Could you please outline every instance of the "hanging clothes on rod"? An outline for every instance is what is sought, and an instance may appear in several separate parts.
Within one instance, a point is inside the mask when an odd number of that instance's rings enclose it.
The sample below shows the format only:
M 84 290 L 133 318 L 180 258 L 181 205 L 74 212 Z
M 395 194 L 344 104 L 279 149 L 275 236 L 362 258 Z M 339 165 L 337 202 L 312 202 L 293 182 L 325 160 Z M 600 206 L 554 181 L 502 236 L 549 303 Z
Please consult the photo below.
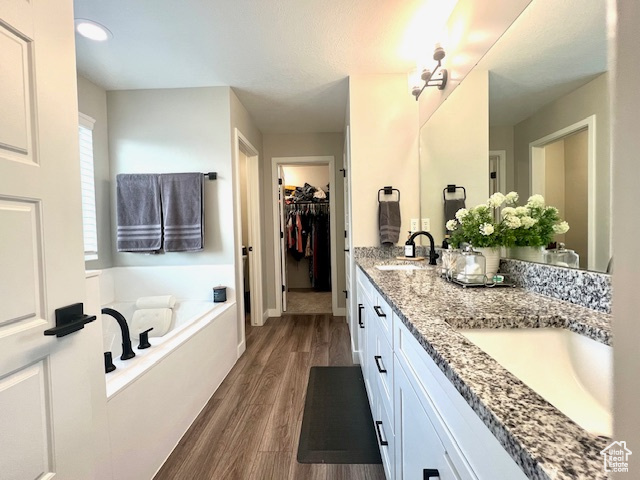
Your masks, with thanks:
M 309 274 L 311 285 L 314 289 L 323 291 L 331 290 L 330 249 L 330 212 L 328 202 L 298 202 L 286 205 L 286 223 L 287 247 L 293 258 L 299 262 L 304 258 L 309 259 Z

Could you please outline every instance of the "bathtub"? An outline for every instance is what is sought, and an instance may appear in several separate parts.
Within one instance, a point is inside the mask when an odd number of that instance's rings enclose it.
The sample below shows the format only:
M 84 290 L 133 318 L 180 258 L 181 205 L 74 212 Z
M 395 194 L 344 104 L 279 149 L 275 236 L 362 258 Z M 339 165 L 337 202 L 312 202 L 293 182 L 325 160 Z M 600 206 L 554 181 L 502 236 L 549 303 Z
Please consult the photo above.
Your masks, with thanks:
M 150 348 L 141 350 L 137 348 L 139 343 L 138 334 L 131 329 L 131 322 L 135 309 L 135 302 L 116 302 L 102 306 L 116 310 L 124 316 L 129 325 L 133 349 L 136 355 L 133 359 L 119 360 L 122 353 L 122 335 L 118 324 L 114 318 L 108 315 L 102 314 L 103 347 L 105 352 L 111 351 L 116 370 L 106 374 L 106 383 L 107 399 L 112 396 L 162 360 L 169 353 L 180 346 L 221 314 L 231 308 L 230 304 L 188 300 L 177 302 L 173 310 L 171 326 L 168 332 L 161 337 L 149 337 Z
M 238 357 L 238 325 L 237 308 L 232 289 L 227 302 L 214 304 L 211 299 L 211 286 L 220 283 L 232 285 L 232 280 L 224 279 L 225 269 L 218 266 L 175 267 L 121 267 L 103 270 L 100 281 L 100 305 L 118 310 L 130 323 L 135 307 L 135 298 L 142 296 L 173 294 L 178 298 L 170 331 L 162 337 L 150 337 L 151 348 L 139 350 L 137 337 L 131 332 L 133 350 L 137 356 L 121 362 L 121 332 L 113 316 L 100 315 L 104 351 L 112 351 L 116 370 L 103 376 L 106 387 L 106 412 L 108 427 L 111 475 L 100 477 L 122 480 L 139 480 L 152 479 L 236 362 Z

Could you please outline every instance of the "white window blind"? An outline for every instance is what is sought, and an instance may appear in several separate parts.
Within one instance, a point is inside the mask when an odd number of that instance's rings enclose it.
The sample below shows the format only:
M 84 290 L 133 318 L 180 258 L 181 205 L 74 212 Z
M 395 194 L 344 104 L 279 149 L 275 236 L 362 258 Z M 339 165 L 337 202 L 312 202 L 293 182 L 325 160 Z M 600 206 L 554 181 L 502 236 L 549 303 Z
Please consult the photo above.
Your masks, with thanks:
M 79 113 L 79 134 L 81 177 L 82 205 L 84 249 L 85 260 L 94 260 L 98 258 L 97 228 L 96 213 L 94 168 L 93 147 L 93 127 L 96 120 L 86 115 Z

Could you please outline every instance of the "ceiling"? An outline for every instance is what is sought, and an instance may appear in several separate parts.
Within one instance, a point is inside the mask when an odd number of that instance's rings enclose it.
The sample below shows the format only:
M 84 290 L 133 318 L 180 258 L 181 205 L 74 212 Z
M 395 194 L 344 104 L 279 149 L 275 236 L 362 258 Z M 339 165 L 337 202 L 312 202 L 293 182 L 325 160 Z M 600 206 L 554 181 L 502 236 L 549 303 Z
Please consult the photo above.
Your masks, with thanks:
M 516 20 L 510 28 L 484 57 L 477 67 L 490 71 L 490 125 L 514 125 L 529 117 L 543 106 L 589 82 L 607 69 L 607 47 L 606 2 L 599 0 L 535 0 Z
M 107 27 L 114 37 L 106 43 L 96 43 L 76 35 L 78 73 L 108 90 L 174 88 L 213 86 L 231 86 L 262 133 L 343 132 L 349 75 L 361 73 L 405 73 L 415 66 L 415 45 L 408 45 L 407 34 L 416 16 L 429 0 L 269 0 L 108 0 L 75 0 L 75 17 L 93 20 Z

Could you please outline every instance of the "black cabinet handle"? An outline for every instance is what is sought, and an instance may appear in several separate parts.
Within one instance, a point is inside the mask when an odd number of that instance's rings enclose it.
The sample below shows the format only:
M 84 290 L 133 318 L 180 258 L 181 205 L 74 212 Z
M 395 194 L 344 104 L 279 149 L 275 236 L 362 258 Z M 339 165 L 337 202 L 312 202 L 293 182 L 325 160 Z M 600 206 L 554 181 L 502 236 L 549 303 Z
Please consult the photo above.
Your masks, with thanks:
M 440 478 L 439 471 L 436 469 L 424 469 L 423 472 L 423 480 L 428 480 L 432 478 Z
M 381 421 L 376 421 L 375 424 L 376 432 L 378 437 L 379 445 L 382 446 L 388 446 L 388 441 L 383 440 L 381 432 L 380 427 L 384 423 Z
M 360 328 L 364 329 L 365 327 L 363 322 L 362 321 L 362 312 L 364 308 L 364 305 L 362 304 L 358 304 L 358 321 Z
M 373 307 L 375 311 L 379 318 L 380 317 L 386 317 L 386 315 L 382 309 L 378 306 L 375 306 Z
M 374 358 L 376 365 L 380 373 L 387 373 L 387 371 L 383 366 L 382 368 L 379 361 L 383 358 L 381 356 L 376 355 Z

